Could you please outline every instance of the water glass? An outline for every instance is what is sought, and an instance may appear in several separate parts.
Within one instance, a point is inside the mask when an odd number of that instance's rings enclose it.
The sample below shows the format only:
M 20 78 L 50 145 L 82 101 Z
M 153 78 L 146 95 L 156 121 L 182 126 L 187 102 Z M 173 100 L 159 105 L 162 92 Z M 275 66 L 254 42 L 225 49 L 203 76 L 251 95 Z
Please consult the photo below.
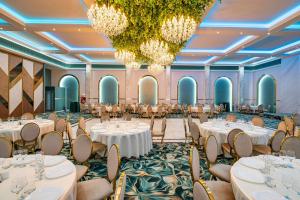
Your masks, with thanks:
M 286 150 L 286 155 L 290 160 L 291 163 L 295 158 L 296 156 L 295 155 L 295 151 L 288 150 L 287 152 Z
M 14 178 L 11 180 L 10 191 L 17 194 L 28 184 L 26 176 L 20 176 L 22 177 L 18 177 Z

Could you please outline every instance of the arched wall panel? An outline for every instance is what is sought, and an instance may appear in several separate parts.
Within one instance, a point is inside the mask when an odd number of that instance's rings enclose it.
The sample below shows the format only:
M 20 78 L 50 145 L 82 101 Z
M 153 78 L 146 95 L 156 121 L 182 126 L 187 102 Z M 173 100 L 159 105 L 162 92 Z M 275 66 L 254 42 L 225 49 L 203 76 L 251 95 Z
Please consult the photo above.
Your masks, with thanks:
M 276 112 L 276 82 L 274 78 L 272 76 L 268 75 L 263 75 L 259 80 L 257 85 L 258 97 L 258 105 L 263 104 L 265 109 L 266 109 L 270 112 Z
M 142 104 L 156 105 L 158 100 L 158 85 L 157 81 L 154 77 L 150 76 L 146 76 L 142 78 L 139 81 L 138 85 L 139 85 L 138 89 L 139 97 L 139 103 Z
M 71 108 L 70 107 L 70 103 L 73 102 L 79 102 L 79 82 L 77 78 L 75 76 L 71 75 L 66 75 L 62 77 L 59 82 L 59 87 L 65 88 L 65 101 L 67 109 Z
M 215 82 L 215 90 L 214 88 L 215 96 L 215 104 L 218 105 L 222 103 L 228 103 L 230 106 L 230 112 L 232 109 L 232 83 L 230 79 L 226 77 L 219 77 Z
M 113 77 L 115 76 L 108 75 L 101 78 L 99 82 L 99 99 L 100 103 L 105 104 L 112 104 L 110 105 L 118 104 L 119 98 L 119 86 L 117 78 Z
M 197 82 L 191 77 L 182 77 L 178 82 L 178 102 L 179 104 L 188 105 L 192 105 L 194 106 L 197 102 Z

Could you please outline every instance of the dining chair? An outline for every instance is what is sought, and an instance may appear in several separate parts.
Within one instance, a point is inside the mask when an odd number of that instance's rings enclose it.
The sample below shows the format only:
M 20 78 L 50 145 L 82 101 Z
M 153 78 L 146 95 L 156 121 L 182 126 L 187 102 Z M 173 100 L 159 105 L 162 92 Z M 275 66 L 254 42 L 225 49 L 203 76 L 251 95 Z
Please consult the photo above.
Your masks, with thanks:
M 199 115 L 199 120 L 201 124 L 207 122 L 208 122 L 208 118 L 207 114 L 203 113 L 202 113 L 200 114 Z
M 22 128 L 20 133 L 21 139 L 14 142 L 15 145 L 17 149 L 20 148 L 24 148 L 28 150 L 30 152 L 34 152 L 36 147 L 38 138 L 40 134 L 40 127 L 35 123 L 26 123 Z
M 216 137 L 213 135 L 211 135 L 207 137 L 205 142 L 204 151 L 206 156 L 208 167 L 208 171 L 215 177 L 223 181 L 230 182 L 230 173 L 231 167 L 230 165 L 222 164 L 217 163 L 218 149 L 218 145 Z
M 231 184 L 223 181 L 209 181 L 199 180 L 195 182 L 193 188 L 193 199 L 196 200 L 233 200 L 235 199 Z
M 156 117 L 152 116 L 151 118 L 150 125 L 150 130 L 152 135 L 153 135 L 154 125 L 154 118 Z
M 203 106 L 202 105 L 198 105 L 198 115 L 203 113 Z
M 57 119 L 57 116 L 55 112 L 53 112 L 49 114 L 48 119 L 54 121 L 54 123 Z
M 185 135 L 185 143 L 186 143 L 188 139 L 192 139 L 192 137 L 191 133 L 187 131 L 187 128 L 185 119 L 183 118 L 184 131 Z
M 227 138 L 227 143 L 223 143 L 221 146 L 224 156 L 226 153 L 232 156 L 233 157 L 235 157 L 234 149 L 233 142 L 234 144 L 234 139 L 237 134 L 243 132 L 243 130 L 236 128 L 234 129 L 233 129 L 228 133 Z
M 56 122 L 55 127 L 55 131 L 60 132 L 62 136 L 63 137 L 66 130 L 66 120 L 64 119 L 58 119 Z
M 123 114 L 123 120 L 127 121 L 131 121 L 132 119 L 132 117 L 130 113 L 126 112 Z
M 101 113 L 100 122 L 102 123 L 106 121 L 110 121 L 110 118 L 109 113 L 105 112 L 103 112 Z
M 189 162 L 190 166 L 190 171 L 193 183 L 199 180 L 200 180 L 200 159 L 198 150 L 196 146 L 192 146 L 190 150 Z
M 85 131 L 86 127 L 86 123 L 84 118 L 82 117 L 80 117 L 78 121 L 78 127 L 84 129 Z
M 280 130 L 285 132 L 286 134 L 287 130 L 287 127 L 285 121 L 281 121 L 278 125 L 277 130 Z
M 282 142 L 286 136 L 286 133 L 284 131 L 278 130 L 274 132 L 267 145 L 253 145 L 253 149 L 256 154 L 271 154 L 273 152 L 279 152 L 280 150 L 280 146 Z
M 70 122 L 67 122 L 67 129 L 66 127 L 67 131 L 66 129 L 68 137 L 68 138 L 70 149 L 70 155 L 72 155 L 72 146 L 75 139 L 73 136 L 73 130 Z
M 253 122 L 251 123 L 255 126 L 262 127 L 264 127 L 264 122 L 263 118 L 258 116 L 254 116 L 251 121 Z
M 300 159 L 300 137 L 296 136 L 288 136 L 290 137 L 286 137 L 282 142 L 281 145 L 280 150 L 291 151 L 295 152 L 295 157 L 298 159 Z
M 293 136 L 294 134 L 295 124 L 293 120 L 294 119 L 292 119 L 288 117 L 284 117 L 284 119 L 287 129 L 287 134 L 290 134 L 288 135 Z
M 81 163 L 80 164 L 75 165 L 76 169 L 77 181 L 79 181 L 87 172 L 89 168 L 88 163 L 89 162 L 87 162 L 90 157 L 92 153 L 92 142 L 90 138 L 86 135 L 82 134 L 83 135 L 79 135 L 74 141 L 72 147 L 72 153 L 73 157 L 77 163 Z
M 8 158 L 12 156 L 12 152 L 13 148 L 12 141 L 9 139 L 5 137 L 0 137 L 0 158 Z
M 31 113 L 27 113 L 29 112 L 22 114 L 21 119 L 32 120 L 34 119 L 34 115 Z
M 115 191 L 114 200 L 123 200 L 125 195 L 126 189 L 126 173 L 124 172 L 122 172 L 118 180 L 117 186 Z
M 109 151 L 107 161 L 107 179 L 103 178 L 98 178 L 77 183 L 77 200 L 87 200 L 104 199 L 109 197 L 115 192 L 116 188 L 116 179 L 119 173 L 120 163 L 120 156 L 119 147 L 115 144 L 113 145 L 112 145 Z
M 41 150 L 44 154 L 45 155 L 56 155 L 60 154 L 60 153 L 62 149 L 64 144 L 63 139 L 63 138 L 60 132 L 56 131 L 52 131 L 44 135 L 42 139 L 41 146 Z
M 161 138 L 161 142 L 162 144 L 165 136 L 166 128 L 166 125 L 167 127 L 166 122 L 167 122 L 165 117 L 164 119 L 163 117 L 162 122 L 161 131 L 153 131 L 152 137 Z
M 237 116 L 234 114 L 228 114 L 226 117 L 226 121 L 232 122 L 236 122 L 237 120 Z
M 238 133 L 234 138 L 234 144 L 233 142 L 234 150 L 234 151 L 236 155 L 236 160 L 243 157 L 250 157 L 252 155 L 253 151 L 253 146 L 252 141 L 250 136 L 243 132 L 240 132 L 242 133 Z
M 198 126 L 195 122 L 192 122 L 190 125 L 189 130 L 191 134 L 192 138 L 192 140 L 193 144 L 198 146 L 198 148 L 200 148 L 204 145 L 205 139 L 205 138 L 201 136 L 199 127 Z

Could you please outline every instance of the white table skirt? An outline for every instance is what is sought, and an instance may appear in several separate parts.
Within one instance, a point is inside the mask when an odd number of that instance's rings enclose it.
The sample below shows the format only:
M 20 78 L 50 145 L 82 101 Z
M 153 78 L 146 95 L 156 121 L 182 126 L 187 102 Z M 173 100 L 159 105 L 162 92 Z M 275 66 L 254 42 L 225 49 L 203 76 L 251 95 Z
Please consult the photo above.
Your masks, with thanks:
M 46 179 L 45 177 L 41 180 L 37 180 L 39 181 L 35 182 L 36 188 L 47 186 L 52 187 L 56 187 L 63 188 L 64 192 L 60 199 L 61 200 L 76 200 L 77 192 L 77 187 L 76 170 L 74 164 L 67 160 L 60 164 L 66 164 L 73 168 L 73 172 L 70 174 L 59 178 L 53 179 Z M 13 178 L 26 176 L 28 183 L 34 181 L 35 177 L 35 167 L 28 164 L 27 163 L 26 167 L 21 168 L 12 166 L 6 170 L 10 171 L 9 172 L 9 178 L 1 183 L 0 186 L 0 192 L 1 196 L 0 199 L 7 199 L 12 200 L 16 199 L 17 200 L 17 195 L 11 192 L 10 188 L 11 184 L 11 181 Z M 8 159 L 12 160 L 12 157 Z
M 32 122 L 37 124 L 40 128 L 40 134 L 38 140 L 38 146 L 40 146 L 41 140 L 42 135 L 43 135 L 50 132 L 54 130 L 54 121 L 46 119 L 37 119 L 35 120 L 26 120 L 10 122 L 6 122 L 0 123 L 0 136 L 9 138 L 10 139 L 13 141 L 19 140 L 22 138 L 21 137 L 20 133 L 23 126 L 28 123 Z M 19 125 L 20 121 L 23 124 Z
M 266 145 L 268 142 L 270 138 L 273 133 L 273 130 L 264 128 L 256 127 L 248 124 L 238 123 L 240 122 L 232 123 L 233 122 L 229 123 L 229 127 L 224 126 L 227 122 L 224 120 L 211 120 L 209 121 L 199 125 L 200 132 L 202 137 L 208 137 L 209 135 L 213 135 L 216 137 L 218 144 L 218 155 L 222 154 L 222 149 L 221 147 L 222 143 L 227 143 L 227 136 L 230 131 L 235 128 L 239 128 L 245 132 L 246 134 L 250 135 L 253 144 L 259 144 Z
M 251 183 L 240 179 L 235 175 L 237 171 L 250 170 L 248 169 L 255 170 L 239 163 L 241 162 L 239 161 L 236 162 L 231 169 L 231 183 L 234 195 L 236 200 L 253 200 L 253 194 L 254 192 L 258 192 L 269 191 L 273 193 L 277 192 L 278 194 L 283 195 L 283 196 L 287 194 L 287 192 L 282 184 L 282 176 L 284 176 L 289 173 L 292 174 L 296 181 L 297 180 L 298 180 L 297 184 L 300 184 L 300 163 L 298 159 L 297 163 L 291 164 L 295 167 L 293 168 L 276 168 L 272 167 L 270 176 L 271 176 L 276 184 L 276 188 L 273 189 L 269 187 L 265 184 Z M 294 200 L 295 198 L 295 200 L 300 198 L 300 196 L 296 197 L 294 196 L 297 196 L 294 192 L 293 196 L 289 196 Z M 262 157 L 257 156 L 255 158 L 259 159 Z M 273 156 L 268 156 L 271 157 Z M 250 158 L 245 158 L 248 159 Z
M 210 111 L 210 107 L 208 106 L 204 106 L 203 109 L 204 114 L 205 113 L 209 113 Z M 193 107 L 191 108 L 192 112 L 198 112 L 198 107 Z
M 95 141 L 100 142 L 107 145 L 108 149 L 114 144 L 118 144 L 119 145 L 121 157 L 137 157 L 142 156 L 149 153 L 152 148 L 153 148 L 152 143 L 152 138 L 149 125 L 147 125 L 147 128 L 142 129 L 138 130 L 140 131 L 130 132 L 130 130 L 120 130 L 118 131 L 114 130 L 114 131 L 110 130 L 103 132 L 99 129 L 101 126 L 97 128 L 97 124 L 96 126 L 91 127 L 91 132 L 90 130 L 92 140 Z

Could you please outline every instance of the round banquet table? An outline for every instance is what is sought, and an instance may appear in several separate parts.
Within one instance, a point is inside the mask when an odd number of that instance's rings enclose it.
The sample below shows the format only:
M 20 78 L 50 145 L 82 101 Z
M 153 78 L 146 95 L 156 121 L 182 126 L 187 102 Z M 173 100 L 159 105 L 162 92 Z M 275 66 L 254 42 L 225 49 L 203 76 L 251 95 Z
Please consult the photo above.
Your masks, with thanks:
M 251 137 L 252 141 L 253 144 L 257 144 L 266 145 L 268 142 L 274 131 L 270 129 L 258 127 L 251 124 L 238 121 L 236 122 L 229 122 L 225 120 L 215 119 L 206 122 L 199 125 L 200 132 L 202 136 L 207 137 L 210 135 L 214 135 L 216 137 L 218 144 L 218 155 L 222 154 L 221 144 L 223 143 L 227 143 L 227 136 L 230 131 L 235 128 L 239 128 L 242 130 Z
M 66 167 L 70 168 L 71 172 L 67 175 L 56 178 L 50 179 L 46 178 L 44 175 L 41 181 L 36 178 L 34 162 L 35 162 L 35 158 L 32 158 L 36 155 L 28 155 L 27 157 L 33 161 L 24 167 L 16 167 L 12 165 L 7 169 L 3 169 L 3 163 L 8 162 L 12 162 L 13 158 L 9 158 L 6 160 L 0 160 L 2 163 L 0 168 L 0 172 L 8 171 L 9 175 L 8 179 L 4 180 L 0 185 L 0 189 L 1 199 L 9 199 L 11 200 L 18 199 L 18 195 L 12 192 L 11 191 L 11 184 L 12 180 L 21 177 L 26 177 L 28 185 L 34 182 L 37 191 L 40 188 L 59 188 L 63 189 L 63 193 L 59 199 L 62 200 L 76 200 L 77 192 L 77 187 L 76 170 L 74 164 L 68 160 L 64 160 L 63 162 L 58 164 L 54 166 L 44 168 L 45 173 L 49 170 L 53 170 L 50 168 L 59 167 L 66 168 Z M 46 156 L 49 157 L 55 157 L 53 156 Z M 22 193 L 20 191 L 19 195 Z
M 20 140 L 21 138 L 20 133 L 22 128 L 25 124 L 30 123 L 32 122 L 37 124 L 40 128 L 40 134 L 38 140 L 38 146 L 40 146 L 41 140 L 42 135 L 52 131 L 54 130 L 54 121 L 46 119 L 36 119 L 32 120 L 22 120 L 10 122 L 1 122 L 0 125 L 0 136 L 9 138 L 10 139 L 13 141 Z
M 285 200 L 287 195 L 291 200 L 300 199 L 300 187 L 296 187 L 300 185 L 300 159 L 294 159 L 291 163 L 288 159 L 284 159 L 281 157 L 276 157 L 269 154 L 268 158 L 271 162 L 270 174 L 262 173 L 260 170 L 265 167 L 264 157 L 262 156 L 243 158 L 236 162 L 231 169 L 231 182 L 234 195 L 236 200 L 252 200 L 275 199 L 280 199 Z M 288 191 L 283 182 L 283 177 L 291 178 L 292 188 L 290 189 Z M 271 187 L 266 184 L 267 176 L 271 179 Z M 279 166 L 280 164 L 285 164 L 290 167 Z
M 205 107 L 201 107 L 203 108 L 203 112 L 205 113 L 209 113 L 210 111 L 210 106 L 203 106 Z M 198 112 L 198 107 L 193 107 L 191 108 L 192 112 Z
M 108 149 L 114 144 L 118 144 L 120 149 L 121 157 L 127 157 L 129 158 L 133 156 L 138 157 L 147 154 L 152 148 L 152 138 L 149 125 L 145 123 L 141 123 L 136 121 L 132 121 L 114 120 L 115 121 L 106 122 L 92 126 L 90 131 L 92 140 L 95 141 L 100 142 L 107 145 Z

